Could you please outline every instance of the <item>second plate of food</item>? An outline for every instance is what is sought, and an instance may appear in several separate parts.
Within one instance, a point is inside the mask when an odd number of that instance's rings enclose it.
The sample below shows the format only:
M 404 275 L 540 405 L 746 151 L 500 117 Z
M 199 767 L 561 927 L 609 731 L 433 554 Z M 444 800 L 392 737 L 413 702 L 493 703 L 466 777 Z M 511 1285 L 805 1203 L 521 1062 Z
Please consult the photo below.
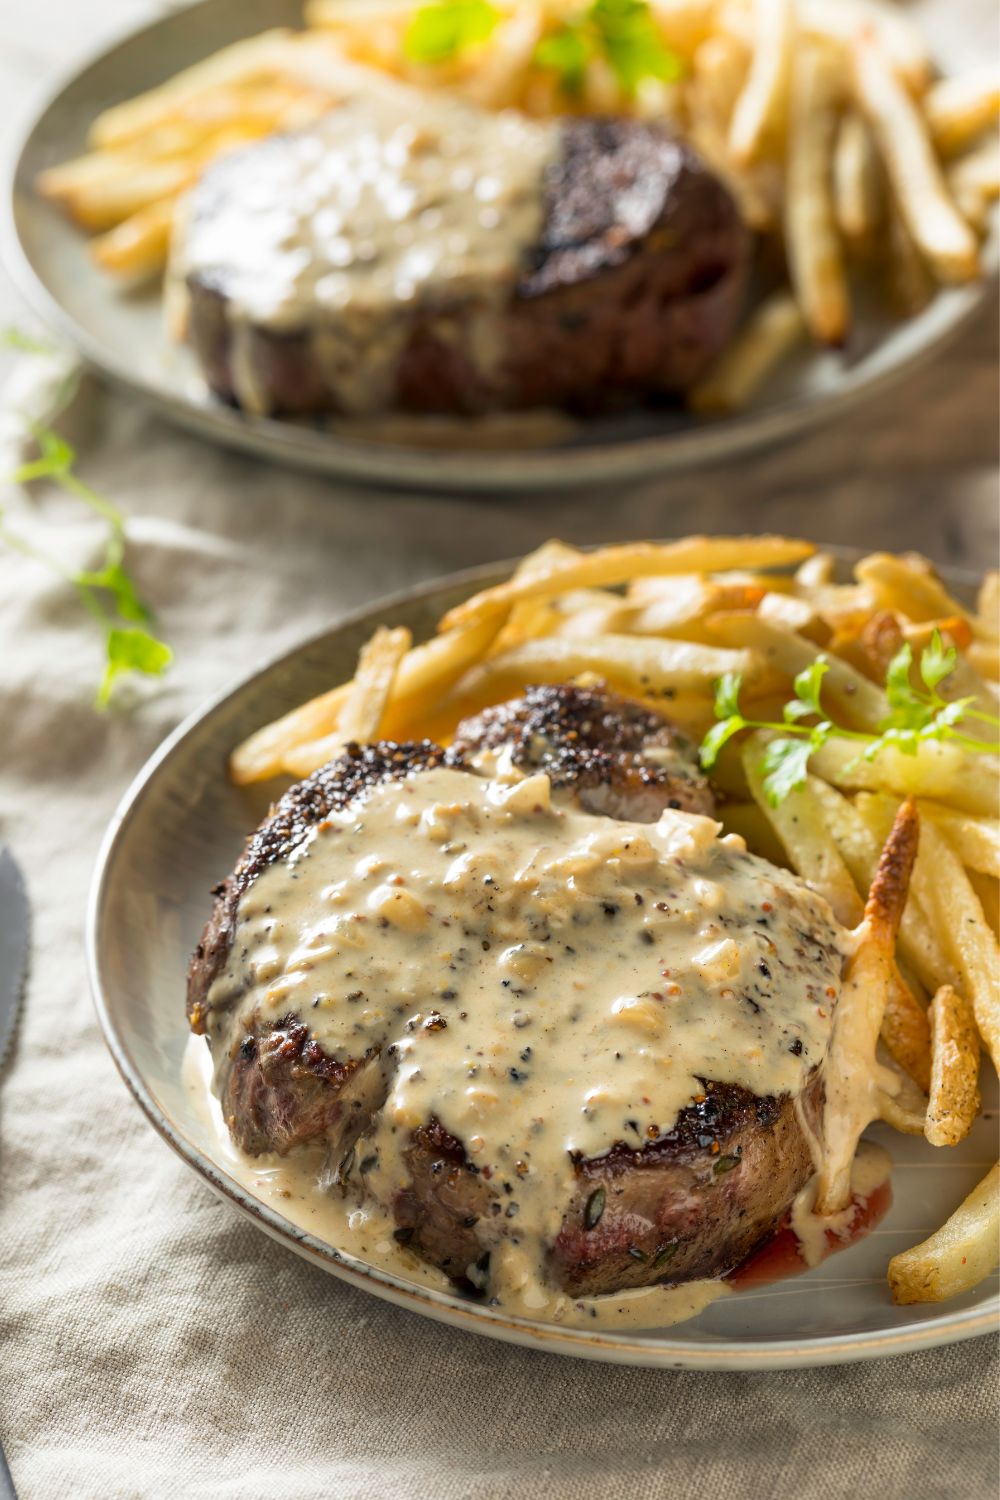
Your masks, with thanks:
M 987 733 L 997 641 L 968 588 L 953 595 L 913 559 L 869 558 L 850 573 L 794 540 L 696 539 L 583 554 L 550 543 L 503 589 L 480 593 L 507 575 L 477 571 L 382 602 L 258 671 L 175 732 L 126 796 L 102 853 L 90 924 L 92 976 L 107 1041 L 130 1089 L 157 1130 L 206 1181 L 273 1236 L 337 1276 L 460 1328 L 583 1357 L 667 1366 L 742 1368 L 848 1361 L 986 1333 L 995 1322 L 995 1093 L 985 1061 L 980 1107 L 978 1034 L 995 1049 L 997 1021 L 990 974 L 996 877 L 993 759 L 969 747 Z M 887 968 L 918 819 L 922 838 L 892 967 Z M 270 810 L 283 786 L 334 758 L 334 765 Z M 716 724 L 712 739 L 707 783 L 692 748 Z M 928 741 L 911 757 L 897 747 L 907 723 Z M 874 1112 L 893 1122 L 871 1127 L 852 1171 L 854 1141 Z M 381 735 L 412 740 L 407 749 L 354 745 Z M 718 839 L 712 811 L 751 848 Z M 963 725 L 943 706 L 956 692 L 966 700 Z M 269 817 L 241 860 L 247 831 Z M 887 682 L 896 708 L 885 734 Z M 826 1166 L 810 1180 L 814 1147 Z
M 460 489 L 533 489 L 628 479 L 723 457 L 833 415 L 932 351 L 977 308 L 996 247 L 983 244 L 997 169 L 981 139 L 995 112 L 995 88 L 980 75 L 928 90 L 934 63 L 957 73 L 974 61 L 992 17 L 927 0 L 914 19 L 888 7 L 806 0 L 777 9 L 676 0 L 654 6 L 608 1 L 546 17 L 533 6 L 366 0 L 311 6 L 305 35 L 300 0 L 202 0 L 135 33 L 77 73 L 35 120 L 15 164 L 8 238 L 9 266 L 35 309 L 96 367 L 204 435 L 285 461 L 375 481 Z M 697 160 L 663 143 L 661 121 L 697 147 Z M 167 312 L 159 277 L 172 234 L 175 250 Z M 498 126 L 497 105 L 524 106 L 534 118 Z M 176 206 L 206 168 L 188 208 Z

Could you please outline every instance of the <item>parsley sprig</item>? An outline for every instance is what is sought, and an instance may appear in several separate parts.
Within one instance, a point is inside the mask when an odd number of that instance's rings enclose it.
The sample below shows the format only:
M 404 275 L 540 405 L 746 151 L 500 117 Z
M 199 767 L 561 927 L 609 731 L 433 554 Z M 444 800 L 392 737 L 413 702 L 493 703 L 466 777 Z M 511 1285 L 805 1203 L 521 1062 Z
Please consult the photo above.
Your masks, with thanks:
M 95 701 L 101 710 L 108 706 L 116 681 L 128 672 L 160 676 L 172 662 L 172 650 L 148 628 L 152 616 L 125 565 L 125 520 L 120 510 L 80 479 L 74 470 L 76 455 L 74 448 L 50 428 L 32 421 L 27 424 L 38 449 L 38 456 L 20 466 L 9 478 L 9 482 L 22 485 L 46 478 L 84 503 L 107 522 L 108 530 L 103 559 L 97 569 L 73 571 L 5 525 L 0 509 L 0 543 L 49 567 L 74 587 L 84 607 L 99 622 L 105 638 L 105 664 Z
M 906 754 L 916 755 L 921 744 L 932 740 L 953 742 L 977 753 L 997 753 L 998 742 L 975 738 L 956 727 L 964 721 L 980 722 L 1000 730 L 1000 718 L 979 709 L 975 697 L 946 700 L 938 690 L 957 665 L 958 653 L 954 645 L 945 646 L 937 629 L 919 659 L 918 670 L 921 686 L 912 684 L 913 652 L 909 643 L 904 644 L 892 659 L 887 670 L 885 690 L 890 711 L 875 736 L 833 724 L 821 704 L 822 683 L 830 664 L 823 654 L 794 678 L 794 698 L 784 705 L 781 723 L 745 718 L 738 705 L 742 686 L 741 674 L 727 673 L 716 684 L 714 710 L 717 721 L 703 739 L 699 754 L 702 768 L 710 771 L 726 743 L 744 730 L 762 730 L 778 735 L 768 741 L 761 761 L 762 785 L 770 805 L 778 806 L 789 794 L 805 785 L 810 757 L 832 738 L 858 741 L 863 747 L 858 757 L 871 761 L 885 748 L 894 747 Z
M 681 59 L 664 44 L 646 0 L 594 0 L 579 17 L 566 21 L 539 42 L 535 52 L 535 61 L 539 66 L 556 71 L 562 91 L 572 97 L 581 91 L 587 66 L 592 59 L 604 56 L 627 97 L 634 98 L 644 80 L 676 81 L 684 71 Z
M 592 0 L 578 15 L 563 22 L 539 40 L 533 59 L 538 66 L 556 73 L 561 90 L 570 98 L 581 93 L 588 64 L 597 57 L 605 57 L 624 92 L 633 98 L 646 78 L 675 81 L 683 71 L 681 59 L 664 44 L 646 0 Z M 488 0 L 436 0 L 417 9 L 404 36 L 404 52 L 413 62 L 440 63 L 452 60 L 466 50 L 487 40 L 503 17 L 503 12 Z
M 487 0 L 436 0 L 430 4 L 422 6 L 414 13 L 404 36 L 404 52 L 413 62 L 438 63 L 450 60 L 468 48 L 487 40 L 501 19 L 501 12 Z

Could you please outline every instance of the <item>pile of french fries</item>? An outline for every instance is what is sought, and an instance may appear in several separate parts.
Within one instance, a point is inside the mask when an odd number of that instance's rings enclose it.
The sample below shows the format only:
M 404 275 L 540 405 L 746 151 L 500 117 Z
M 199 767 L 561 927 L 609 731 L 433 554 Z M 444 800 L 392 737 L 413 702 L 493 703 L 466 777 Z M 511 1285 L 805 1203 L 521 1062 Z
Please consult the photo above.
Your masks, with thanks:
M 701 538 L 621 545 L 585 553 L 553 541 L 525 559 L 507 581 L 477 594 L 446 614 L 432 639 L 415 644 L 406 628 L 379 628 L 362 651 L 355 676 L 255 733 L 232 753 L 230 771 L 238 785 L 311 773 L 349 742 L 430 737 L 446 744 L 460 718 L 536 683 L 601 682 L 658 710 L 700 740 L 714 721 L 714 685 L 728 671 L 742 674 L 741 709 L 747 718 L 778 722 L 796 676 L 824 653 L 823 706 L 837 726 L 876 734 L 887 714 L 886 667 L 905 641 L 918 659 L 935 630 L 959 652 L 955 668 L 940 690 L 949 698 L 972 698 L 986 713 L 996 713 L 1000 672 L 1000 574 L 986 576 L 974 610 L 962 605 L 921 557 L 874 554 L 857 563 L 850 581 L 839 581 L 836 559 L 794 539 L 766 536 Z M 841 1208 L 856 1139 L 874 1118 L 941 1148 L 963 1141 L 980 1112 L 980 1052 L 1000 1063 L 1000 758 L 951 742 L 925 741 L 912 756 L 892 746 L 865 760 L 856 741 L 833 737 L 811 759 L 807 783 L 773 808 L 763 791 L 760 762 L 764 741 L 758 731 L 730 741 L 712 772 L 721 821 L 756 853 L 795 870 L 859 936 L 839 1006 L 834 1128 L 819 1206 L 828 1213 Z M 1000 1259 L 1000 1168 L 994 1168 L 936 1235 L 891 1261 L 888 1280 L 896 1302 L 940 1301 L 975 1286 Z
M 674 84 L 648 77 L 630 96 L 602 56 L 589 60 L 579 92 L 567 95 L 556 75 L 536 62 L 538 42 L 584 9 L 576 0 L 495 0 L 501 19 L 488 39 L 439 64 L 415 63 L 406 54 L 406 31 L 424 0 L 307 0 L 307 31 L 273 30 L 227 48 L 142 96 L 104 111 L 90 127 L 88 155 L 42 172 L 37 187 L 96 237 L 91 248 L 99 266 L 125 279 L 149 276 L 164 269 L 178 201 L 210 160 L 262 136 L 307 124 L 359 86 L 358 70 L 424 88 L 447 88 L 486 108 L 517 107 L 538 117 L 567 112 L 634 114 L 664 121 L 690 141 L 731 186 L 751 227 L 778 247 L 777 290 L 754 312 L 742 334 L 691 398 L 696 410 L 735 410 L 746 404 L 774 367 L 810 335 L 822 345 L 840 346 L 851 333 L 853 272 L 882 284 L 898 314 L 913 315 L 929 301 L 936 284 L 967 281 L 977 276 L 991 201 L 1000 193 L 1000 69 L 991 66 L 969 77 L 939 79 L 917 28 L 888 0 L 650 0 L 651 15 L 682 71 Z

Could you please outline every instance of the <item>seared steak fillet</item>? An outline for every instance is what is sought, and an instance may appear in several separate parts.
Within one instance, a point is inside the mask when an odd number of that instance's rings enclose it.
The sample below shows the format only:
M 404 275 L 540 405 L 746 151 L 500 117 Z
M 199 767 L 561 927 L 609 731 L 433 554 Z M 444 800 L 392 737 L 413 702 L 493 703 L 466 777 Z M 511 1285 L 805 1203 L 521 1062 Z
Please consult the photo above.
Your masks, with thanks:
M 618 406 L 652 394 L 683 392 L 729 341 L 741 312 L 748 267 L 748 236 L 732 196 L 691 149 L 651 124 L 632 120 L 576 118 L 559 122 L 560 147 L 543 180 L 543 228 L 490 338 L 503 350 L 495 370 L 471 357 L 465 338 L 441 332 L 443 319 L 461 330 L 487 299 L 465 291 L 466 303 L 397 304 L 392 315 L 406 330 L 383 409 L 458 414 L 542 406 L 588 409 Z M 298 326 L 271 327 L 241 306 L 223 259 L 210 268 L 183 273 L 188 299 L 188 333 L 210 388 L 226 401 L 247 406 L 249 390 L 255 409 L 289 415 L 343 410 L 317 335 L 337 314 L 312 305 Z M 207 170 L 189 202 L 190 225 L 203 227 L 252 201 L 260 163 L 287 149 L 284 137 L 275 137 L 224 157 Z M 323 244 L 320 208 L 311 232 Z
M 677 729 L 641 705 L 600 690 L 571 687 L 534 686 L 527 689 L 524 696 L 489 709 L 457 726 L 453 749 L 466 758 L 481 750 L 510 746 L 517 767 L 545 771 L 555 788 L 572 788 L 586 811 L 638 822 L 654 822 L 665 807 L 711 816 L 715 809 L 712 794 L 697 765 L 695 749 Z
M 205 1030 L 208 990 L 226 966 L 233 939 L 236 914 L 240 897 L 264 867 L 288 857 L 314 827 L 333 811 L 342 809 L 388 779 L 398 779 L 413 771 L 443 764 L 448 754 L 438 746 L 427 742 L 400 744 L 386 742 L 368 746 L 348 745 L 341 757 L 318 770 L 307 779 L 292 786 L 249 839 L 233 873 L 211 892 L 215 898 L 214 910 L 188 966 L 187 1014 L 192 1030 L 201 1035 Z
M 793 1099 L 759 1098 L 736 1086 L 706 1083 L 703 1099 L 683 1111 L 672 1130 L 651 1143 L 619 1143 L 601 1157 L 576 1161 L 577 1189 L 551 1252 L 548 1269 L 552 1283 L 574 1296 L 591 1296 L 645 1285 L 716 1277 L 734 1268 L 779 1224 L 814 1168 Z M 475 1224 L 502 1215 L 507 1200 L 503 1184 L 484 1181 L 458 1141 L 436 1122 L 415 1132 L 405 1154 L 412 1183 L 397 1195 L 393 1210 L 409 1247 L 463 1285 L 483 1255 Z M 822 1109 L 822 1083 L 815 1074 L 799 1106 L 815 1126 Z
M 574 1160 L 576 1188 L 547 1258 L 549 1281 L 573 1295 L 591 1295 L 643 1285 L 715 1276 L 733 1268 L 774 1229 L 813 1170 L 804 1122 L 816 1124 L 822 1111 L 822 1075 L 815 1069 L 800 1099 L 755 1096 L 744 1089 L 705 1080 L 703 1095 L 682 1111 L 670 1131 L 621 1140 L 601 1155 Z M 713 799 L 682 736 L 643 706 L 594 689 L 540 687 L 463 723 L 449 751 L 429 743 L 350 746 L 341 757 L 288 791 L 250 839 L 234 873 L 216 889 L 216 907 L 190 963 L 187 1010 L 192 1028 L 200 1033 L 242 997 L 209 989 L 227 968 L 241 898 L 264 868 L 288 857 L 329 814 L 358 804 L 381 783 L 445 765 L 474 775 L 473 757 L 508 744 L 517 765 L 547 772 L 556 797 L 573 797 L 588 811 L 652 822 L 665 807 L 710 814 Z M 254 1014 L 229 1041 L 227 1055 L 215 1060 L 224 1115 L 236 1144 L 254 1156 L 324 1139 L 354 1184 L 365 1184 L 365 1153 L 359 1146 L 357 1165 L 347 1159 L 385 1102 L 395 1061 L 375 1047 L 351 1056 L 328 1056 L 298 1014 L 265 1024 Z M 462 1142 L 431 1117 L 398 1141 L 406 1182 L 391 1198 L 398 1239 L 465 1288 L 483 1286 L 489 1258 L 476 1227 L 506 1214 L 512 1186 L 479 1171 Z

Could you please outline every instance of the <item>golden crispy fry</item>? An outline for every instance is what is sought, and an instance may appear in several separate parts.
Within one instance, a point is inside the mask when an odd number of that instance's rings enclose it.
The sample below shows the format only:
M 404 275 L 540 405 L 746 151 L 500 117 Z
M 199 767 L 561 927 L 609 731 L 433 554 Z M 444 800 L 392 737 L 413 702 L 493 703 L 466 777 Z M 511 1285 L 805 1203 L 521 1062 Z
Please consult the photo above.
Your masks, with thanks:
M 827 820 L 828 796 L 840 796 L 811 776 L 804 787 L 789 794 L 776 809 L 769 804 L 763 791 L 760 762 L 766 743 L 756 735 L 747 741 L 742 755 L 750 789 L 763 817 L 769 822 L 792 868 L 815 890 L 827 900 L 838 921 L 847 928 L 855 927 L 863 916 L 863 905 L 856 880 Z M 917 1084 L 926 1091 L 930 1074 L 929 1028 L 926 1013 L 894 966 L 880 1034 L 891 1055 Z M 866 890 L 877 862 L 877 851 L 868 870 L 867 859 L 861 888 Z
M 923 120 L 918 107 L 869 37 L 861 37 L 855 47 L 855 87 L 858 104 L 869 120 L 887 170 L 898 205 L 917 246 L 943 281 L 965 281 L 978 275 L 979 256 L 976 238 L 950 199 Z
M 892 1258 L 889 1265 L 888 1278 L 894 1303 L 905 1304 L 942 1301 L 974 1287 L 994 1269 L 1000 1259 L 1000 1167 L 998 1163 L 982 1180 L 944 1225 L 924 1242 Z
M 783 134 L 786 118 L 796 32 L 795 0 L 754 0 L 755 32 L 750 73 L 734 108 L 729 137 L 729 151 L 736 165 L 746 165 L 755 160 L 765 147 Z
M 631 600 L 644 598 L 642 593 L 630 594 L 630 610 L 624 615 L 624 623 L 629 633 L 640 635 L 657 635 L 696 639 L 705 633 L 700 628 L 709 615 L 725 609 L 753 609 L 761 600 L 764 590 L 752 583 L 734 582 L 694 575 L 677 577 L 669 588 L 649 590 L 647 603 L 635 608 Z M 659 582 L 653 579 L 638 582 Z
M 714 364 L 702 381 L 689 393 L 688 404 L 696 412 L 738 411 L 745 407 L 766 378 L 780 362 L 805 340 L 806 324 L 799 306 L 791 296 L 784 292 L 775 294 L 756 309 L 742 330 Z
M 834 55 L 814 44 L 800 49 L 793 68 L 787 160 L 787 187 L 785 205 L 785 235 L 791 280 L 803 315 L 814 338 L 823 344 L 840 345 L 846 337 L 851 315 L 843 252 L 835 219 L 833 195 L 833 161 L 839 121 L 840 75 Z
M 972 616 L 943 586 L 926 560 L 915 555 L 897 556 L 886 553 L 876 553 L 868 556 L 856 565 L 855 574 L 871 591 L 878 605 L 887 610 L 898 611 L 913 621 L 939 621 L 945 618 L 953 618 L 971 622 Z
M 927 1012 L 896 969 L 891 982 L 881 1029 L 881 1039 L 892 1059 L 925 1094 L 929 1088 L 931 1067 L 930 1028 Z
M 815 643 L 799 635 L 794 631 L 755 615 L 730 614 L 714 617 L 711 621 L 712 633 L 720 644 L 732 647 L 738 645 L 753 650 L 774 670 L 791 679 L 813 663 L 818 653 Z M 822 683 L 822 700 L 837 722 L 874 732 L 888 714 L 888 704 L 884 693 L 845 662 L 830 656 L 828 670 Z
M 150 204 L 92 242 L 90 248 L 91 254 L 102 269 L 120 277 L 137 279 L 160 273 L 166 264 L 174 218 L 174 198 L 165 198 Z
M 945 155 L 953 154 L 981 135 L 995 123 L 1000 115 L 1000 68 L 989 66 L 976 72 L 940 80 L 928 91 L 923 104 L 931 134 L 938 149 Z
M 855 111 L 850 111 L 842 119 L 837 137 L 833 172 L 835 215 L 837 226 L 844 239 L 853 245 L 863 245 L 873 235 L 880 221 L 881 205 L 877 158 L 869 127 L 863 117 Z
M 977 596 L 976 619 L 976 632 L 982 639 L 996 641 L 1000 638 L 1000 573 L 994 570 L 985 574 Z
M 856 743 L 833 737 L 812 758 L 811 769 L 820 777 L 842 788 L 928 797 L 976 815 L 995 815 L 998 789 L 996 764 L 992 757 L 967 752 L 956 744 L 931 741 L 920 743 L 915 755 L 907 755 L 892 745 L 882 748 L 870 761 L 859 754 Z
M 109 108 L 97 117 L 90 128 L 89 139 L 97 147 L 112 147 L 143 136 L 173 114 L 179 105 L 218 89 L 262 79 L 274 74 L 276 46 L 294 35 L 290 30 L 277 28 L 233 44 L 176 75 L 163 85 L 126 102 Z
M 978 1084 L 980 1043 L 972 1008 L 968 1001 L 950 986 L 942 986 L 933 997 L 929 1010 L 932 1052 L 932 1063 L 925 1131 L 926 1138 L 933 1146 L 954 1146 L 967 1136 L 979 1112 L 981 1102 Z
M 959 985 L 960 975 L 933 921 L 929 887 L 931 876 L 926 852 L 920 852 L 912 874 L 909 895 L 900 930 L 899 943 L 903 959 L 931 994 L 944 983 Z M 862 792 L 855 798 L 849 831 L 842 824 L 838 842 L 849 864 L 862 876 L 867 864 L 874 868 L 878 848 L 887 836 L 898 808 L 898 799 L 887 795 Z M 829 797 L 839 796 L 833 789 L 829 787 Z
M 971 1002 L 977 1026 L 995 1066 L 1000 1065 L 1000 946 L 984 915 L 982 907 L 954 850 L 931 819 L 925 830 L 925 853 L 934 877 L 928 881 L 929 901 L 942 941 L 949 950 L 961 977 L 961 989 Z
M 928 800 L 920 804 L 921 817 L 930 818 L 945 835 L 966 866 L 987 875 L 1000 879 L 1000 828 L 994 820 L 968 816 Z
M 1000 142 L 994 137 L 984 142 L 976 149 L 955 161 L 949 168 L 947 174 L 948 187 L 959 209 L 974 228 L 982 234 L 988 226 L 989 207 L 1000 195 Z
M 351 742 L 366 743 L 378 738 L 388 702 L 400 665 L 411 645 L 412 637 L 408 629 L 379 627 L 360 651 L 355 676 L 338 715 L 336 730 L 328 736 L 294 748 L 284 755 L 283 769 L 298 777 L 307 776 L 334 757 L 345 744 Z
M 474 596 L 446 614 L 438 627 L 444 631 L 507 612 L 513 605 L 529 598 L 550 598 L 575 588 L 616 586 L 636 577 L 722 571 L 743 567 L 779 567 L 798 562 L 813 552 L 812 544 L 787 538 L 763 536 L 759 537 L 689 537 L 673 543 L 659 544 L 644 542 L 607 547 L 533 571 L 528 577 L 520 576 Z
M 776 808 L 770 804 L 763 789 L 762 759 L 766 751 L 767 739 L 760 735 L 751 735 L 745 743 L 742 754 L 744 767 L 753 797 L 761 811 L 771 824 L 787 854 L 790 865 L 810 886 L 827 900 L 837 920 L 844 927 L 853 928 L 862 920 L 864 907 L 851 874 L 826 826 L 821 805 L 816 795 L 814 778 L 808 779 L 805 786 L 789 793 Z
M 727 671 L 743 672 L 751 683 L 760 675 L 754 658 L 748 651 L 728 651 L 684 641 L 638 638 L 625 635 L 605 635 L 593 640 L 559 637 L 546 637 L 532 640 L 492 658 L 476 671 L 476 690 L 491 678 L 526 683 L 558 683 L 589 673 L 643 698 L 670 698 L 695 688 L 707 692 L 713 682 Z M 468 692 L 473 684 L 467 680 L 458 686 L 457 693 Z
M 920 252 L 896 202 L 891 200 L 887 203 L 888 231 L 884 245 L 883 281 L 889 306 L 897 317 L 904 319 L 915 317 L 927 307 L 936 292 L 935 280 Z
M 932 65 L 926 42 L 918 29 L 899 6 L 879 3 L 875 0 L 799 0 L 801 25 L 808 34 L 837 43 L 846 50 L 860 34 L 866 33 L 872 36 L 894 74 L 917 96 L 923 92 L 932 75 Z
M 903 911 L 919 837 L 919 819 L 912 800 L 902 805 L 879 861 L 878 869 L 865 905 L 864 919 L 858 931 L 856 948 L 847 965 L 826 1066 L 826 1104 L 823 1127 L 823 1163 L 819 1173 L 816 1212 L 827 1215 L 843 1209 L 850 1200 L 850 1169 L 863 1129 L 880 1115 L 880 1091 L 894 1092 L 895 1080 L 876 1062 L 876 1050 L 892 978 L 896 935 Z
M 495 615 L 491 620 L 437 637 L 414 648 L 402 661 L 394 683 L 386 717 L 385 732 L 390 736 L 399 734 L 398 724 L 418 712 L 429 713 L 436 699 L 450 687 L 474 660 L 479 660 L 492 642 L 504 618 Z M 347 683 L 313 700 L 253 734 L 234 751 L 230 759 L 230 775 L 236 784 L 246 784 L 277 776 L 295 749 L 338 732 L 339 719 L 352 685 Z

